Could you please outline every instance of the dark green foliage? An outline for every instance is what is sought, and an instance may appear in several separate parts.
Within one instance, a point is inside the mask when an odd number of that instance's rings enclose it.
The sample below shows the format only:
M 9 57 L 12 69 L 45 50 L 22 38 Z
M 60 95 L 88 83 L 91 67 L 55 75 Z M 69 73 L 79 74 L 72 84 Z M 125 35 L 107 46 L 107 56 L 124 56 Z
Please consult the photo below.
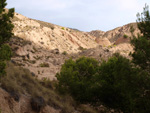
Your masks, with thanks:
M 6 60 L 10 60 L 11 56 L 12 56 L 12 52 L 10 46 L 6 45 L 2 45 L 2 47 L 0 49 L 0 60 L 5 61 Z
M 4 9 L 6 6 L 7 5 L 6 0 L 0 0 L 0 29 L 1 27 L 0 32 L 0 46 L 7 41 L 8 41 L 13 34 L 12 31 L 14 26 L 13 25 L 11 22 L 11 18 L 13 18 L 14 13 L 14 9 L 13 8 L 8 10 L 8 11 L 5 9 Z
M 131 24 L 130 29 L 130 31 L 133 36 L 133 33 L 135 30 L 133 26 Z
M 138 35 L 138 37 L 133 36 L 133 40 L 132 38 L 131 43 L 132 44 L 134 48 L 134 52 L 131 54 L 133 58 L 133 63 L 142 69 L 148 75 L 145 80 L 143 87 L 144 92 L 142 96 L 141 97 L 137 99 L 136 110 L 137 113 L 149 113 L 150 111 L 149 104 L 150 106 L 150 17 L 148 4 L 147 6 L 146 4 L 143 11 L 140 15 L 138 12 L 137 17 L 138 17 L 137 21 L 138 27 L 142 34 L 143 35 Z
M 123 38 L 124 36 L 124 38 L 128 38 L 128 35 L 124 34 Z
M 140 30 L 142 34 L 143 35 L 138 35 L 138 37 L 135 37 L 135 35 L 131 41 L 131 43 L 134 47 L 134 53 L 132 55 L 133 59 L 133 63 L 134 63 L 140 67 L 144 70 L 150 73 L 150 19 L 149 10 L 147 5 L 146 4 L 143 12 L 142 14 L 141 12 L 141 16 L 138 12 L 137 18 L 138 17 L 137 21 L 138 25 L 138 27 Z
M 142 73 L 142 72 L 140 73 L 139 69 L 133 67 L 128 59 L 127 59 L 123 57 L 118 54 L 117 53 L 114 57 L 110 58 L 107 62 L 105 61 L 104 60 L 99 69 L 100 73 L 97 78 L 98 81 L 97 81 L 100 85 L 98 89 L 98 93 L 100 101 L 107 106 L 111 108 L 119 109 L 125 113 L 132 113 L 134 110 L 135 112 L 136 99 L 140 97 L 144 91 L 143 92 L 143 87 L 146 75 L 147 74 Z
M 7 6 L 6 0 L 0 0 L 0 76 L 5 74 L 5 60 L 10 60 L 12 54 L 11 51 L 10 47 L 7 45 L 4 44 L 8 41 L 9 41 L 9 40 L 13 34 L 12 31 L 14 26 L 13 25 L 11 22 L 12 17 L 13 19 L 14 14 L 14 10 L 13 8 L 8 10 L 6 8 L 5 10 L 6 4 Z
M 98 66 L 98 62 L 95 59 L 83 57 L 75 61 L 74 61 L 71 59 L 67 60 L 64 65 L 63 65 L 60 73 L 56 75 L 59 82 L 58 87 L 59 91 L 63 93 L 67 93 L 66 92 L 70 94 L 77 100 L 83 102 L 87 102 L 92 101 L 94 97 L 92 96 L 93 94 L 93 85 L 94 77 L 97 73 Z
M 6 64 L 4 62 L 0 62 L 0 77 L 6 74 L 5 71 Z
M 141 32 L 145 37 L 146 39 L 150 39 L 150 16 L 149 9 L 148 5 L 145 5 L 144 9 L 143 7 L 143 11 L 140 15 L 138 12 L 137 16 L 138 20 L 137 18 L 138 27 Z
M 69 54 L 65 51 L 61 54 L 65 55 Z
M 134 38 L 131 42 L 134 47 L 134 53 L 132 54 L 133 60 L 133 62 L 139 66 L 143 69 L 149 72 L 150 74 L 150 40 L 148 40 L 143 36 L 139 36 L 138 38 Z
M 150 102 L 150 91 L 145 91 L 145 92 L 144 96 L 141 96 L 141 97 L 137 99 L 135 109 L 135 113 L 149 113 L 150 111 L 150 106 L 149 108 Z
M 140 113 L 139 110 L 142 110 L 143 113 L 145 113 L 139 106 L 147 107 L 150 100 L 144 96 L 142 95 L 145 95 L 145 91 L 147 91 L 150 85 L 149 84 L 149 80 L 150 80 L 146 73 L 132 65 L 132 63 L 126 58 L 117 54 L 114 55 L 114 56 L 107 61 L 103 61 L 101 65 L 95 60 L 91 58 L 87 58 L 83 57 L 78 59 L 75 62 L 71 59 L 67 60 L 63 66 L 62 67 L 61 72 L 57 75 L 58 83 L 57 87 L 60 92 L 63 93 L 68 93 L 73 96 L 73 98 L 82 103 L 90 103 L 99 105 L 101 103 L 110 108 L 123 111 L 125 113 L 131 113 L 136 111 L 136 113 Z M 144 108 L 148 111 L 150 109 L 146 108 Z
M 41 63 L 40 66 L 41 67 L 49 67 L 49 64 L 44 62 L 45 63 Z

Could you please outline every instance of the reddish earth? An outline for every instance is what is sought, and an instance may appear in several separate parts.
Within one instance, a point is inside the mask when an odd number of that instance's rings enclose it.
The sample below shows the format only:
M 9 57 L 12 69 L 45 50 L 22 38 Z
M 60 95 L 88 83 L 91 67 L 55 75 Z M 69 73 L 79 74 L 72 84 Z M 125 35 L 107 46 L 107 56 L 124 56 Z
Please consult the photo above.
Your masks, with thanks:
M 123 43 L 129 43 L 130 41 L 130 39 L 128 38 L 120 37 L 122 38 L 118 38 L 114 44 L 117 45 Z

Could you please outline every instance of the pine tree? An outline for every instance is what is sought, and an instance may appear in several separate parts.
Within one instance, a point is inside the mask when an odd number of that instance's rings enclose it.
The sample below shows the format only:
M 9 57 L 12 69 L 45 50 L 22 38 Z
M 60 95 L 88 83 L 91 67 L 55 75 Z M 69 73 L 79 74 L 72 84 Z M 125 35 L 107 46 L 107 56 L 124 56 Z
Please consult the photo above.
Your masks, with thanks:
M 144 9 L 143 7 L 143 11 L 140 15 L 140 13 L 137 14 L 137 19 L 138 27 L 141 32 L 146 39 L 149 40 L 150 38 L 150 19 L 149 6 L 147 5 L 145 5 Z
M 136 104 L 137 113 L 149 113 L 150 111 L 149 105 L 150 105 L 150 73 L 150 16 L 149 9 L 148 5 L 145 5 L 143 12 L 140 14 L 139 12 L 137 15 L 137 23 L 138 27 L 142 34 L 138 34 L 138 37 L 133 36 L 133 40 L 132 38 L 131 43 L 132 44 L 134 48 L 134 52 L 132 53 L 133 63 L 138 67 L 142 69 L 140 73 L 143 71 L 144 73 L 145 71 L 148 76 L 145 78 L 145 82 L 142 84 L 140 85 L 143 87 L 144 91 L 141 97 L 137 99 Z
M 14 13 L 14 8 L 10 9 L 6 10 L 8 9 L 5 9 L 6 5 L 7 5 L 6 0 L 0 0 L 0 76 L 1 76 L 5 74 L 5 69 L 6 65 L 5 61 L 8 60 L 10 60 L 11 56 L 11 51 L 10 47 L 6 44 L 5 43 L 11 38 L 13 34 L 12 31 L 14 26 L 13 25 L 11 21 L 12 17 L 13 19 Z
M 134 63 L 140 67 L 142 69 L 146 71 L 150 74 L 150 18 L 149 9 L 148 5 L 145 5 L 143 12 L 144 13 L 139 14 L 138 12 L 137 16 L 138 20 L 137 18 L 137 23 L 138 27 L 142 34 L 143 35 L 138 35 L 138 37 L 135 37 L 134 35 L 134 37 L 131 41 L 132 46 L 133 44 L 134 50 L 134 51 L 132 55 L 133 59 L 133 63 Z
M 12 31 L 14 26 L 13 25 L 11 22 L 12 17 L 13 19 L 14 12 L 14 8 L 10 9 L 9 10 L 5 9 L 6 5 L 7 5 L 6 0 L 0 0 L 0 48 L 2 45 L 3 44 L 10 39 L 10 38 L 13 34 Z

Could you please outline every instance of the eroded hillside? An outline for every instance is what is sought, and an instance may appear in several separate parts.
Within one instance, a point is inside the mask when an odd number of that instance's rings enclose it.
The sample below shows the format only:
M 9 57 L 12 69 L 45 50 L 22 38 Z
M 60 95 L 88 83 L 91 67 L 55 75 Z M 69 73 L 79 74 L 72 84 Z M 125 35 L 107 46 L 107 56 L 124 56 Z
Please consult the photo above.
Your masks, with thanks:
M 53 92 L 53 89 L 47 91 L 47 89 L 45 90 L 41 84 L 46 80 L 56 80 L 55 74 L 59 72 L 66 59 L 73 58 L 71 59 L 76 59 L 83 56 L 95 58 L 100 62 L 104 59 L 105 61 L 114 54 L 112 53 L 118 52 L 123 55 L 129 58 L 129 53 L 133 51 L 133 49 L 129 42 L 129 38 L 124 38 L 125 34 L 131 37 L 130 30 L 130 26 L 133 25 L 135 29 L 135 33 L 139 33 L 136 24 L 129 24 L 115 29 L 107 32 L 99 31 L 93 31 L 90 33 L 83 32 L 73 29 L 63 27 L 49 23 L 40 21 L 38 20 L 30 19 L 15 12 L 15 16 L 13 20 L 13 24 L 15 25 L 14 31 L 14 37 L 12 37 L 9 43 L 13 51 L 13 56 L 11 59 L 11 65 L 7 67 L 11 70 L 8 74 L 12 77 L 6 76 L 3 83 L 7 86 L 1 86 L 6 90 L 0 89 L 0 99 L 2 102 L 0 105 L 1 109 L 0 110 L 5 113 L 12 112 L 18 113 L 27 112 L 34 113 L 32 106 L 31 100 L 34 93 L 40 92 L 43 97 L 41 98 L 45 98 L 50 95 L 52 97 L 50 100 L 46 99 L 50 103 L 41 110 L 41 113 L 62 113 L 66 109 L 70 109 L 71 113 L 82 113 L 82 110 L 79 110 L 74 106 L 70 104 L 71 99 L 68 103 L 67 101 L 62 98 L 58 95 Z M 26 79 L 26 75 L 21 71 L 23 70 L 31 72 L 29 77 L 37 78 L 42 81 L 37 82 L 33 81 L 35 79 L 29 79 L 32 84 L 28 84 L 28 79 Z M 19 91 L 15 93 L 11 90 L 15 88 L 12 86 L 16 86 L 15 90 L 19 90 L 23 92 L 20 96 L 16 95 Z M 11 84 L 5 84 L 8 79 Z M 37 89 L 34 91 L 32 93 L 32 89 Z M 34 85 L 38 85 L 35 88 Z M 67 110 L 66 113 L 70 113 Z M 88 106 L 84 109 L 89 108 Z M 30 91 L 27 90 L 30 89 Z
M 109 31 L 105 32 L 98 30 L 93 31 L 89 32 L 89 34 L 96 37 L 97 38 L 102 39 L 106 38 L 107 39 L 112 43 L 115 43 L 118 39 L 123 38 L 124 38 L 124 35 L 127 35 L 129 39 L 130 36 L 131 38 L 131 31 L 130 33 L 131 29 L 131 25 L 133 27 L 134 31 L 134 33 L 132 34 L 136 35 L 141 32 L 139 30 L 136 23 L 131 23 L 126 25 L 125 25 L 114 29 Z
M 129 37 L 127 38 L 122 37 L 126 34 L 126 35 L 131 36 L 130 29 L 131 26 L 133 26 L 135 30 L 135 34 L 139 32 L 137 28 L 136 24 L 129 24 L 122 27 L 119 27 L 113 30 L 107 32 L 99 31 L 99 30 L 88 33 L 68 28 L 63 27 L 49 23 L 31 19 L 17 13 L 15 13 L 15 16 L 13 20 L 13 25 L 14 23 L 15 27 L 13 31 L 15 35 L 12 39 L 11 38 L 10 44 L 15 54 L 14 55 L 11 61 L 18 65 L 28 69 L 32 72 L 32 74 L 40 79 L 42 79 L 47 78 L 51 80 L 56 79 L 55 77 L 56 73 L 60 71 L 62 65 L 66 59 L 73 58 L 75 59 L 81 56 L 86 56 L 95 58 L 99 60 L 104 59 L 108 59 L 113 53 L 118 52 L 127 57 L 129 53 L 133 51 L 133 49 L 129 42 Z
M 30 19 L 24 16 L 17 13 L 15 13 L 15 16 L 13 20 L 13 24 L 15 25 L 14 32 L 15 36 L 19 37 L 25 40 L 31 41 L 31 42 L 36 44 L 36 45 L 48 50 L 59 49 L 60 52 L 62 52 L 66 51 L 68 53 L 76 53 L 80 51 L 80 47 L 85 48 L 93 48 L 97 46 L 98 45 L 95 41 L 95 37 L 88 34 L 89 33 L 83 32 L 82 32 L 68 28 L 67 28 L 52 24 L 36 20 Z

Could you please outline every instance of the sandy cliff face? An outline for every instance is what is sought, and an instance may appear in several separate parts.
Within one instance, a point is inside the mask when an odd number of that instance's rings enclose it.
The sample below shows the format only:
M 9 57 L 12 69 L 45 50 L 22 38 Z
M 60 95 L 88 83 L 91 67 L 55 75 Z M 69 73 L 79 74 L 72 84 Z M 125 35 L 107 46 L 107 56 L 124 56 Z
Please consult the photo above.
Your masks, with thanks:
M 95 37 L 88 34 L 89 33 L 81 32 L 76 30 L 72 30 L 72 29 L 59 26 L 48 23 L 35 20 L 24 17 L 24 16 L 17 13 L 15 13 L 15 17 L 13 21 L 14 26 L 15 24 L 14 32 L 15 36 L 17 36 L 21 38 L 32 42 L 41 47 L 45 49 L 51 50 L 55 49 L 59 49 L 60 52 L 64 52 L 65 51 L 69 53 L 76 53 L 80 51 L 79 47 L 88 48 L 93 48 L 97 46 L 98 45 L 95 41 Z

